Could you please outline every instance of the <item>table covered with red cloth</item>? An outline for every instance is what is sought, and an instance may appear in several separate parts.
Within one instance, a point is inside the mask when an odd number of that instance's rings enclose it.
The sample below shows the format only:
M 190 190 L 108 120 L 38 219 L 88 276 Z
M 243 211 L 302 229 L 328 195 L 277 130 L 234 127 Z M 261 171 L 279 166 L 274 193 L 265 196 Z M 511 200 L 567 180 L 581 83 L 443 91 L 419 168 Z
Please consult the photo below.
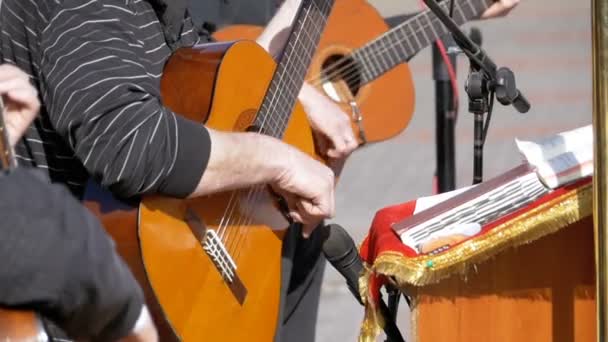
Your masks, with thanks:
M 361 328 L 360 341 L 374 341 L 383 324 L 382 318 L 378 313 L 377 306 L 381 287 L 388 281 L 406 293 L 415 287 L 428 285 L 455 274 L 465 274 L 473 266 L 499 253 L 505 249 L 532 242 L 546 235 L 557 231 L 583 218 L 592 214 L 592 200 L 591 178 L 587 178 L 551 191 L 528 205 L 483 226 L 480 232 L 438 253 L 426 254 L 420 253 L 402 243 L 399 236 L 392 228 L 392 225 L 413 215 L 416 208 L 416 200 L 384 208 L 376 213 L 367 236 L 360 246 L 360 254 L 365 264 L 365 270 L 360 278 L 360 291 L 365 303 L 365 317 Z

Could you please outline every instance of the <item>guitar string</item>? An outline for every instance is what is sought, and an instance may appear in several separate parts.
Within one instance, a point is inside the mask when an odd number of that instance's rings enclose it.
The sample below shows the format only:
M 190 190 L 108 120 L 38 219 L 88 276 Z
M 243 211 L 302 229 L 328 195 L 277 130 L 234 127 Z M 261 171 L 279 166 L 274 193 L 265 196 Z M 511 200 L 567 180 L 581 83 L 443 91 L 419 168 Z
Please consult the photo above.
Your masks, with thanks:
M 230 208 L 229 212 L 225 221 L 219 229 L 221 233 L 221 239 L 227 243 L 234 235 L 238 233 L 240 229 L 236 229 L 232 223 L 234 217 L 235 209 L 240 206 L 241 201 L 243 192 L 241 190 L 235 203 L 229 203 Z M 260 192 L 259 186 L 254 186 L 249 189 L 249 191 L 246 196 L 248 201 L 251 201 L 252 195 L 254 199 L 253 202 L 248 202 L 248 204 L 256 202 L 259 197 L 258 193 Z M 264 116 L 264 120 L 260 126 L 260 131 L 257 133 L 261 133 L 266 125 L 266 120 L 268 119 L 268 115 Z M 271 100 L 271 106 L 275 101 L 277 97 L 275 91 Z M 263 102 L 263 106 L 267 105 Z M 233 229 L 228 229 L 229 226 Z M 227 247 L 231 250 L 230 246 Z M 248 216 L 246 215 L 240 215 L 243 216 Z M 239 224 L 240 227 L 240 221 Z
M 434 27 L 443 27 L 441 21 L 435 16 L 429 17 L 432 13 L 429 9 L 419 14 L 385 33 L 362 47 L 332 63 L 324 72 L 316 74 L 306 81 L 314 85 L 319 86 L 327 81 L 342 75 L 345 82 L 349 83 L 355 80 L 359 77 L 359 71 L 358 64 L 352 58 L 346 59 L 350 56 L 360 55 L 367 58 L 370 62 L 373 57 L 376 61 L 387 62 L 383 57 L 387 51 L 401 47 L 401 51 L 405 52 L 408 57 L 426 47 L 431 40 L 439 38 L 440 35 L 436 34 Z M 412 39 L 417 40 L 421 31 L 428 42 L 416 48 L 411 52 L 408 50 L 415 45 L 411 43 Z M 396 39 L 392 39 L 386 38 L 403 30 L 406 26 L 410 27 L 408 33 Z M 419 24 L 421 18 L 425 18 L 425 24 L 418 25 L 418 29 L 411 30 L 411 24 L 417 20 Z M 466 22 L 466 16 L 461 8 L 462 4 L 458 4 L 455 8 L 461 12 L 462 18 L 456 18 Z M 479 8 L 473 7 L 469 0 L 466 1 L 473 11 L 473 17 L 479 14 L 478 12 Z M 429 28 L 433 29 L 434 37 L 428 37 L 425 30 Z M 383 45 L 378 49 L 373 48 L 374 43 Z M 398 64 L 399 62 L 394 63 L 392 57 L 389 57 L 392 64 Z M 390 44 L 388 45 L 382 43 L 388 39 Z M 368 48 L 371 52 L 360 52 Z M 345 60 L 349 63 L 340 63 Z M 370 65 L 376 64 L 372 62 Z
M 414 36 L 415 41 L 420 45 L 425 45 L 420 43 L 415 35 L 422 31 L 424 37 L 428 41 L 432 40 L 427 36 L 425 29 L 430 28 L 428 27 L 433 28 L 434 22 L 433 21 L 438 19 L 436 18 L 429 18 L 429 15 L 428 17 L 430 11 L 425 11 L 415 17 L 407 22 L 402 26 L 401 25 L 400 30 L 407 26 L 411 27 L 412 22 L 418 21 L 418 23 L 420 23 L 420 19 L 423 18 L 425 19 L 425 24 L 420 25 L 418 30 L 414 30 L 410 33 L 405 35 L 403 39 L 401 39 L 396 42 L 391 42 L 391 44 L 382 44 L 380 51 L 376 51 L 376 56 L 390 49 L 395 47 L 396 46 L 401 46 L 401 43 L 406 40 L 409 44 L 412 36 Z M 238 237 L 238 241 L 235 248 L 238 250 L 242 240 L 242 235 L 240 234 L 236 237 Z M 379 43 L 377 42 L 383 43 L 383 40 L 378 39 L 375 41 L 371 42 L 368 46 L 373 49 L 375 43 Z M 473 16 L 474 16 L 478 13 L 468 0 L 466 0 L 467 4 L 473 9 Z M 461 14 L 464 19 L 464 13 L 460 7 L 458 5 L 457 10 L 461 12 Z M 253 202 L 257 202 L 259 198 L 259 194 L 256 193 L 254 197 L 255 197 L 255 201 Z M 383 59 L 381 62 L 385 62 L 388 66 L 392 61 L 392 60 L 388 62 Z M 440 35 L 437 35 L 435 30 L 433 29 L 434 34 L 436 38 Z M 407 53 L 410 52 L 403 48 L 402 50 Z M 240 230 L 242 222 L 239 222 L 239 230 Z M 372 56 L 374 56 L 372 53 L 371 57 L 367 56 L 370 61 Z M 348 67 L 344 68 L 345 67 L 341 68 L 344 70 L 348 70 Z M 251 221 L 251 220 L 250 216 L 246 221 Z M 314 1 L 311 5 L 315 5 Z M 304 22 L 302 26 L 306 26 Z M 246 233 L 245 235 L 245 242 L 246 240 Z M 336 72 L 339 74 L 340 72 L 341 71 Z M 248 200 L 250 197 L 252 196 L 248 196 Z M 253 211 L 253 208 L 249 209 Z M 303 31 L 301 32 L 305 32 L 307 31 Z M 319 85 L 319 83 L 315 84 Z M 334 74 L 336 74 L 335 71 Z M 265 119 L 266 121 L 266 116 Z
M 235 203 L 240 201 L 238 200 L 233 200 L 237 197 L 236 194 L 241 191 L 233 191 L 226 210 L 219 225 L 222 238 L 223 238 L 228 226 L 230 226 L 230 222 L 232 221 L 234 211 L 237 206 L 239 206 Z M 252 195 L 257 199 L 249 203 L 256 203 L 259 198 L 260 193 L 264 190 L 259 186 L 255 186 L 254 188 L 249 190 L 248 199 L 250 199 Z M 266 125 L 266 121 L 270 116 L 265 114 L 264 120 L 261 126 L 260 133 L 262 133 L 262 128 Z M 279 99 L 282 95 L 276 96 L 277 91 L 274 91 L 273 98 L 270 104 L 274 104 L 275 98 Z M 390 45 L 389 47 L 385 47 L 381 52 L 387 51 L 390 48 L 400 43 L 401 42 L 397 42 Z M 246 225 L 250 224 L 252 219 L 248 213 L 246 216 L 249 218 L 245 220 Z M 242 226 L 242 222 L 239 222 L 239 226 L 234 227 L 239 229 L 233 229 L 240 233 Z M 246 235 L 245 238 L 245 243 L 247 234 L 236 234 L 239 239 L 239 243 L 242 239 L 242 235 Z M 240 257 L 240 245 L 241 244 L 237 243 L 235 248 L 236 248 Z M 228 208 L 230 208 L 230 214 L 228 214 L 228 218 L 226 221 L 226 212 L 228 212 Z M 286 121 L 286 119 L 283 115 L 279 121 Z M 255 206 L 250 206 L 249 211 L 253 210 Z M 346 68 L 342 68 L 342 72 L 345 70 L 349 70 L 347 66 Z M 322 16 L 324 23 L 327 19 Z M 316 7 L 316 4 L 314 2 L 310 3 Z M 301 31 L 298 35 L 297 40 L 301 35 Z M 283 77 L 286 69 L 283 68 Z M 304 27 L 306 23 L 305 20 L 302 25 Z M 327 1 L 325 1 L 325 5 L 329 5 Z M 423 25 L 423 29 L 429 27 Z M 227 222 L 223 225 L 224 220 Z M 245 229 L 245 233 L 249 232 Z M 322 82 L 318 82 L 317 85 L 318 85 Z M 413 32 L 416 33 L 421 30 Z M 316 80 L 319 81 L 320 77 Z M 406 39 L 407 37 L 410 35 L 406 35 Z M 373 47 L 373 41 L 371 45 Z M 235 259 L 238 259 L 238 255 Z M 431 26 L 432 24 L 432 18 L 431 21 Z M 338 70 L 338 75 L 340 72 Z M 291 80 L 289 76 L 288 79 Z M 308 15 L 305 19 L 308 18 Z M 309 15 L 311 13 L 306 14 Z M 290 55 L 294 55 L 293 53 Z M 332 66 L 334 65 L 336 64 L 332 64 Z M 318 6 L 317 9 L 318 11 Z M 427 20 L 428 22 L 428 17 Z M 242 217 L 241 220 L 242 221 Z
M 308 67 L 314 53 L 315 47 L 321 35 L 321 31 L 319 26 L 325 26 L 327 18 L 327 13 L 331 5 L 330 1 L 324 0 L 323 9 L 322 11 L 313 0 L 311 6 L 307 8 L 308 12 L 304 18 L 301 25 L 301 29 L 296 38 L 294 45 L 297 45 L 300 38 L 305 39 L 305 34 L 310 42 L 314 42 L 316 44 L 308 44 L 308 48 L 304 45 L 304 52 L 308 54 L 306 63 L 301 59 L 297 53 L 293 53 L 289 55 L 287 65 L 294 65 L 289 63 L 292 56 L 298 63 L 294 64 L 301 69 L 299 73 L 304 74 Z M 300 87 L 296 87 L 296 83 L 294 73 L 289 73 L 285 79 L 286 68 L 285 67 L 282 80 L 291 84 L 291 87 L 285 87 L 286 91 L 279 94 L 279 99 L 282 95 L 287 101 L 279 101 L 279 112 L 284 114 L 280 116 L 279 123 L 279 127 L 284 131 L 293 109 L 293 101 L 296 97 Z M 236 261 L 240 258 L 242 249 L 241 247 L 247 243 L 251 231 L 245 227 L 244 234 L 240 234 L 239 239 L 236 243 Z M 324 25 L 315 25 L 312 16 L 318 13 L 320 18 Z M 308 33 L 311 28 L 316 29 L 315 34 L 316 37 L 311 37 Z M 251 217 L 248 218 L 247 226 L 251 223 Z M 313 11 L 313 6 L 317 11 Z
M 251 197 L 254 194 L 263 190 L 261 185 L 255 185 L 249 188 L 249 192 L 245 195 L 244 194 L 243 190 L 234 190 L 227 208 L 222 219 L 220 226 L 218 226 L 219 235 L 221 240 L 226 242 L 230 239 L 231 231 L 238 231 L 235 229 L 227 229 L 232 226 L 232 219 L 233 219 L 235 210 L 239 207 L 241 202 L 240 198 L 247 195 L 247 201 L 251 201 L 250 203 L 255 202 L 255 197 L 252 201 Z M 259 134 L 266 124 L 266 119 L 270 117 L 274 123 L 274 118 L 265 115 L 264 120 L 260 126 L 261 128 Z M 276 96 L 276 91 L 272 93 L 271 105 L 275 102 Z M 263 103 L 262 107 L 263 112 L 267 106 L 267 103 Z
M 280 116 L 278 128 L 284 130 L 293 108 L 289 108 L 295 98 L 296 86 L 296 82 L 293 76 L 296 72 L 287 74 L 287 79 L 283 78 L 284 82 L 288 82 L 290 86 L 284 87 L 286 90 L 278 95 L 279 99 L 283 97 L 284 101 L 279 101 L 276 111 L 284 114 Z M 320 10 L 313 1 L 308 9 L 308 12 L 301 24 L 302 28 L 293 44 L 297 45 L 299 40 L 307 38 L 303 36 L 306 35 L 310 42 L 319 38 L 321 34 L 320 29 L 315 32 L 317 38 L 312 38 L 308 35 L 308 31 L 314 23 L 311 18 L 313 14 L 310 13 L 314 6 L 318 12 Z M 299 67 L 302 75 L 306 72 L 307 67 L 298 54 L 293 53 L 288 56 L 287 64 Z M 245 229 L 245 234 L 240 235 L 235 248 L 237 252 L 236 258 L 239 259 L 242 249 L 240 247 L 247 243 L 249 235 L 249 229 Z M 313 54 L 314 48 L 310 43 L 307 48 L 305 44 L 299 44 L 304 46 L 305 52 L 308 53 L 308 60 L 306 64 L 309 64 Z M 325 0 L 325 11 L 330 4 Z M 282 76 L 284 77 L 287 71 L 284 67 Z M 292 57 L 295 59 L 294 64 L 289 62 Z M 321 12 L 321 20 L 325 21 Z
M 345 57 L 356 54 L 364 49 L 371 48 L 373 45 L 383 41 L 386 37 L 399 31 L 403 31 L 406 26 L 411 26 L 412 22 L 416 21 L 420 22 L 420 17 L 424 17 L 427 24 L 419 25 L 420 29 L 414 32 L 409 31 L 405 35 L 400 37 L 385 49 L 375 52 L 375 54 L 366 53 L 365 55 L 371 61 L 370 57 L 378 57 L 391 48 L 402 46 L 404 42 L 410 44 L 411 38 L 417 38 L 416 33 L 423 32 L 426 39 L 430 41 L 431 39 L 425 35 L 424 29 L 431 28 L 435 26 L 443 27 L 441 22 L 436 16 L 428 17 L 433 13 L 427 9 L 378 37 Z M 320 73 L 312 77 L 308 81 L 318 86 L 328 79 L 336 77 L 349 69 L 353 68 L 356 73 L 355 63 L 342 64 L 341 68 L 337 70 L 339 62 L 334 62 L 325 72 L 329 71 L 331 75 L 324 75 Z M 486 5 L 484 7 L 472 5 L 471 0 L 465 0 L 473 12 L 472 18 L 477 16 L 481 11 L 489 6 L 486 0 L 482 0 L 482 5 Z M 463 22 L 467 20 L 460 3 L 457 3 L 455 8 L 461 12 L 462 18 L 460 18 Z M 407 54 L 411 55 L 426 46 L 426 45 L 414 50 L 412 53 L 403 49 Z M 440 35 L 435 34 L 433 38 L 437 39 Z M 438 25 L 432 21 L 436 21 L 440 24 Z
M 226 232 L 228 226 L 231 226 L 230 222 L 233 215 L 234 211 L 238 205 L 238 203 L 234 203 L 235 197 L 235 193 L 233 193 L 230 199 L 229 204 L 227 208 L 227 212 L 225 212 L 221 222 L 220 223 L 220 237 L 223 241 L 231 238 L 229 236 L 225 236 Z M 247 197 L 247 201 L 251 200 L 251 192 Z M 269 116 L 265 116 L 264 122 L 262 125 L 263 128 L 265 125 L 265 121 Z M 228 217 L 227 221 L 223 220 Z M 256 200 L 259 196 L 255 196 Z M 275 101 L 273 100 L 271 103 Z
M 239 205 L 235 202 L 240 202 L 238 199 L 235 201 L 234 200 L 238 191 L 233 191 L 228 205 L 227 210 L 230 208 L 228 216 L 228 219 L 225 224 L 220 223 L 220 238 L 224 241 L 228 240 L 230 235 L 229 233 L 225 238 L 224 234 L 226 233 L 228 226 L 231 226 L 231 222 L 233 217 L 234 211 Z M 247 197 L 248 204 L 255 203 L 259 200 L 259 195 L 261 191 L 257 185 L 254 189 L 251 189 Z M 242 223 L 242 217 L 238 225 L 238 229 L 231 229 L 236 231 L 240 231 Z M 269 116 L 267 114 L 264 118 L 264 121 L 261 127 L 264 128 L 266 121 Z M 250 224 L 252 219 L 249 214 L 248 214 L 244 216 L 250 217 L 245 221 L 250 221 L 246 224 Z M 222 221 L 224 221 L 226 217 L 226 210 L 223 217 L 222 216 Z M 256 199 L 252 202 L 250 202 L 252 195 Z M 240 243 L 241 239 L 239 235 L 235 232 Z M 274 93 L 273 100 L 271 103 L 274 103 L 274 98 L 278 98 Z M 250 211 L 254 209 L 252 204 L 249 209 Z M 239 249 L 238 248 L 239 244 L 237 243 L 235 248 Z M 414 31 L 414 33 L 420 32 L 422 30 Z M 395 43 L 390 45 L 391 47 L 396 45 Z M 306 23 L 305 22 L 301 25 L 304 27 Z M 419 20 L 418 15 L 417 18 L 413 18 L 416 20 Z M 388 50 L 390 48 L 385 48 L 384 51 Z M 313 1 L 311 5 L 316 5 Z M 373 42 L 369 44 L 373 47 Z M 287 57 L 290 57 L 295 54 L 291 54 L 291 55 Z M 426 28 L 426 27 L 423 24 L 423 28 Z M 429 20 L 427 16 L 427 23 Z M 307 13 L 308 16 L 311 13 Z M 283 69 L 283 73 L 286 71 Z M 327 1 L 325 3 L 327 6 Z M 407 37 L 409 35 L 406 35 L 406 39 Z M 424 12 L 421 14 L 424 15 Z M 432 25 L 432 19 L 431 22 Z M 307 16 L 305 19 L 306 20 Z M 426 38 L 426 33 L 425 36 Z
M 290 96 L 293 96 L 293 92 L 290 93 L 284 92 L 278 94 L 277 99 L 279 103 L 277 107 L 279 113 L 286 113 L 289 108 L 285 108 L 291 101 Z M 249 229 L 246 228 L 244 234 L 239 234 L 237 238 L 235 243 L 236 247 L 230 248 L 236 250 L 235 258 L 238 260 L 239 259 L 242 248 L 239 248 L 247 242 L 247 237 L 250 236 Z M 276 129 L 277 127 L 280 129 L 285 127 L 285 116 L 281 115 L 277 125 L 276 126 L 277 120 L 274 120 L 275 116 L 266 117 L 266 119 L 271 118 L 275 124 L 274 128 Z M 282 69 L 283 74 L 280 82 L 291 81 L 293 87 L 294 83 L 291 77 L 291 73 L 289 73 L 287 79 L 284 78 L 286 72 L 287 72 L 286 68 Z M 307 15 L 302 23 L 302 32 L 306 32 L 308 22 L 307 18 L 311 18 L 308 15 L 311 13 L 307 13 Z M 294 56 L 296 59 L 298 55 L 292 53 L 288 58 L 287 64 L 289 64 L 291 56 Z M 259 202 L 260 194 L 256 194 L 254 202 Z M 294 44 L 297 44 L 297 42 L 302 35 L 300 32 Z M 246 221 L 251 221 L 251 215 L 245 215 L 249 218 Z M 303 67 L 301 59 L 297 59 L 300 63 L 300 67 Z M 239 230 L 240 232 L 243 226 L 239 225 Z M 291 89 L 291 87 L 286 87 L 287 90 Z M 284 101 L 280 101 L 282 96 Z M 273 132 L 276 136 L 278 132 Z M 248 222 L 244 223 L 248 225 Z M 253 210 L 254 208 L 249 209 Z
M 236 190 L 234 191 L 240 195 L 236 199 L 235 203 L 229 203 L 230 208 L 229 213 L 223 225 L 219 229 L 221 232 L 221 237 L 222 241 L 228 242 L 230 238 L 231 233 L 238 233 L 238 229 L 228 229 L 228 227 L 233 227 L 232 222 L 234 215 L 235 208 L 240 207 L 241 202 L 239 198 L 242 198 L 243 190 Z M 268 106 L 272 107 L 274 103 L 277 99 L 277 93 L 278 92 L 274 91 L 269 105 L 264 101 L 261 109 L 264 114 L 268 112 L 267 108 Z M 249 188 L 249 192 L 246 196 L 250 199 L 253 194 L 254 196 L 254 202 L 260 195 L 256 195 L 260 190 L 258 185 Z M 263 130 L 266 125 L 266 121 L 269 117 L 269 115 L 264 115 L 264 119 L 260 126 L 258 133 L 262 133 Z M 228 236 L 224 236 L 225 233 Z
M 234 245 L 237 238 L 231 238 L 231 236 L 240 235 L 240 228 L 243 219 L 246 219 L 252 215 L 248 212 L 242 213 L 239 218 L 239 225 L 232 225 L 233 209 L 231 212 L 230 217 L 225 228 L 226 230 L 229 225 L 231 228 L 229 234 L 226 240 L 233 240 L 227 248 L 230 250 L 236 251 Z M 274 90 L 269 105 L 265 100 L 262 104 L 262 113 L 264 113 L 263 120 L 260 125 L 258 133 L 262 133 L 266 126 L 268 118 L 272 118 L 272 122 L 275 122 L 275 118 L 270 116 L 268 107 L 272 108 L 275 102 L 279 100 L 278 94 L 275 88 Z M 262 192 L 260 184 L 250 188 L 246 198 L 250 199 L 254 199 L 247 204 L 257 203 L 258 202 Z M 284 68 L 281 68 L 278 72 L 284 72 Z M 240 206 L 240 200 L 237 200 L 237 206 Z M 282 79 L 282 76 L 276 76 L 279 77 L 279 83 Z M 227 245 L 228 241 L 226 241 Z

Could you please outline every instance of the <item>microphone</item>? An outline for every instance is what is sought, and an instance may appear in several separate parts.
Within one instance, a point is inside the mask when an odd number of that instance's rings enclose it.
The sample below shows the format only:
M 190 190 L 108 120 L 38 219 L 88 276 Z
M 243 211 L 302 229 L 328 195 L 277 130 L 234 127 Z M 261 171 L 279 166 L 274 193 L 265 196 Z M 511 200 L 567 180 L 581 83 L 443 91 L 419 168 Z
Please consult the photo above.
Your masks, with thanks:
M 475 27 L 470 28 L 469 37 L 476 45 L 481 46 L 483 41 L 482 34 L 479 28 Z
M 330 224 L 322 227 L 323 241 L 322 250 L 326 258 L 330 263 L 346 280 L 347 286 L 360 304 L 363 304 L 359 291 L 359 276 L 363 269 L 363 264 L 353 240 L 342 226 L 335 224 Z M 405 342 L 387 306 L 381 297 L 379 303 L 380 310 L 385 322 L 384 330 L 388 338 L 387 341 L 396 342 Z
M 344 228 L 336 224 L 330 224 L 322 228 L 324 237 L 322 248 L 325 257 L 340 274 L 345 278 L 347 286 L 360 304 L 364 305 L 360 296 L 358 280 L 363 269 L 363 265 L 354 242 Z

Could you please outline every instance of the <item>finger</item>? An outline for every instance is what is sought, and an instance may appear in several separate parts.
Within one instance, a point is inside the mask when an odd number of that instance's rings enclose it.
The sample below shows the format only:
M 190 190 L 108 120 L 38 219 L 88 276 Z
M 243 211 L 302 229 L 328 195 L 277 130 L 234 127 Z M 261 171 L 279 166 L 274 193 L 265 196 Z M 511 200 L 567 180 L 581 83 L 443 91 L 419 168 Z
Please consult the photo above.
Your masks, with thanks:
M 0 81 L 1 81 L 18 78 L 19 79 L 29 80 L 29 76 L 27 74 L 17 67 L 13 65 L 9 64 L 4 64 L 0 65 Z
M 496 2 L 487 9 L 482 15 L 482 19 L 504 16 L 506 15 L 518 4 L 519 0 L 512 0 L 508 1 L 500 1 Z
M 0 94 L 5 94 L 14 89 L 19 89 L 28 87 L 32 87 L 33 88 L 29 82 L 29 81 L 23 79 L 17 78 L 9 78 L 11 79 L 7 79 L 0 81 Z
M 300 198 L 296 204 L 300 212 L 305 214 L 308 218 L 307 222 L 316 220 L 320 220 L 333 217 L 335 209 L 334 206 L 334 192 L 332 187 L 331 189 L 327 189 L 325 196 L 320 196 L 318 201 L 311 200 Z
M 358 140 L 352 134 L 346 141 L 346 150 L 347 154 L 349 154 L 353 152 L 354 150 L 358 148 L 359 144 Z
M 352 136 L 343 139 L 341 144 L 339 144 L 337 148 L 333 150 L 328 150 L 328 155 L 333 159 L 340 159 L 348 157 L 359 145 L 357 140 Z
M 303 217 L 300 214 L 300 213 L 295 210 L 291 210 L 289 213 L 289 215 L 295 222 L 304 223 Z
M 330 158 L 334 158 L 334 159 L 343 157 L 346 153 L 346 142 L 342 139 L 336 139 L 332 141 L 333 148 L 328 149 L 327 154 Z
M 302 219 L 303 220 L 299 221 L 305 224 L 311 223 L 316 221 L 320 221 L 326 218 L 326 210 L 324 210 L 315 205 L 311 202 L 306 200 L 301 200 L 296 203 L 297 211 Z
M 37 112 L 40 106 L 40 104 L 37 91 L 31 87 L 26 87 L 13 89 L 7 92 L 5 96 L 9 101 L 13 101 L 25 107 L 27 110 Z

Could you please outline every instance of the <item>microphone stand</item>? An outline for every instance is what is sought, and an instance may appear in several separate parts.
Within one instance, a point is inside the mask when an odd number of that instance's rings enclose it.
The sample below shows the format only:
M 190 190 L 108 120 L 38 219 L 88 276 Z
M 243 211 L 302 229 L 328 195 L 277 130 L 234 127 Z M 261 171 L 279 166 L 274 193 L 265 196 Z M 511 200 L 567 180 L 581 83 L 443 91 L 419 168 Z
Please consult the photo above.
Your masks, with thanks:
M 433 78 L 435 82 L 436 114 L 436 125 L 435 129 L 436 145 L 436 172 L 437 188 L 439 193 L 455 189 L 455 148 L 454 148 L 456 113 L 458 109 L 455 105 L 455 96 L 447 66 L 436 43 L 434 43 L 432 50 Z M 438 39 L 442 41 L 446 49 L 447 56 L 455 71 L 456 71 L 456 55 L 461 51 L 456 51 L 457 47 L 450 34 Z
M 473 185 L 482 182 L 483 162 L 483 147 L 489 123 L 494 97 L 503 105 L 513 105 L 518 112 L 523 113 L 529 112 L 530 104 L 521 92 L 517 89 L 513 72 L 508 68 L 504 67 L 498 68 L 489 56 L 465 34 L 461 31 L 457 24 L 442 10 L 438 3 L 433 0 L 423 0 L 428 7 L 452 34 L 455 42 L 470 60 L 470 69 L 465 88 L 469 99 L 469 110 L 474 116 L 474 172 Z M 484 116 L 487 112 L 488 117 L 486 122 Z

